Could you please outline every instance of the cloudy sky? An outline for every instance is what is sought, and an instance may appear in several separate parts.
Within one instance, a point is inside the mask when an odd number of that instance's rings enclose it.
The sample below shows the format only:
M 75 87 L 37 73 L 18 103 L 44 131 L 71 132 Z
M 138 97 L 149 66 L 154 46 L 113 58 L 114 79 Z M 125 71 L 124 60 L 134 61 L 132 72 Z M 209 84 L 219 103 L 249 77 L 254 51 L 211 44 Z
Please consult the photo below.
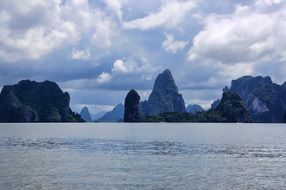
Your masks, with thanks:
M 284 0 L 144 0 L 8 0 L 0 0 L 0 87 L 7 84 L 13 84 L 22 79 L 28 79 L 40 81 L 49 80 L 57 82 L 63 89 L 71 94 L 71 107 L 78 112 L 83 105 L 88 105 L 93 112 L 110 109 L 118 103 L 122 102 L 128 90 L 134 88 L 138 90 L 142 99 L 147 99 L 157 74 L 167 68 L 171 70 L 181 93 L 187 103 L 197 103 L 207 108 L 213 100 L 221 97 L 221 90 L 224 86 L 229 85 L 231 80 L 244 75 L 270 75 L 274 82 L 281 83 L 286 80 L 286 4 Z

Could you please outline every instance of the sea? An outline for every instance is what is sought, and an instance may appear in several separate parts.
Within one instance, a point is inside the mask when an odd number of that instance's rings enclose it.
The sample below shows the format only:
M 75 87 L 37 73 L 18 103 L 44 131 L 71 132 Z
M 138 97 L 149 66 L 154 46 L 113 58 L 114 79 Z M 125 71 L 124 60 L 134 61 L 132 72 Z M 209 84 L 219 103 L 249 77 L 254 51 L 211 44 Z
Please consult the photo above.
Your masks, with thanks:
M 279 190 L 286 189 L 286 124 L 250 124 L 168 123 L 140 123 L 136 124 L 116 123 L 91 123 L 81 124 L 73 123 L 61 124 L 57 123 L 39 124 L 28 124 L 0 124 L 0 190 L 30 190 L 51 189 L 59 190 L 112 189 L 171 189 L 202 190 L 245 190 L 249 189 L 266 190 Z

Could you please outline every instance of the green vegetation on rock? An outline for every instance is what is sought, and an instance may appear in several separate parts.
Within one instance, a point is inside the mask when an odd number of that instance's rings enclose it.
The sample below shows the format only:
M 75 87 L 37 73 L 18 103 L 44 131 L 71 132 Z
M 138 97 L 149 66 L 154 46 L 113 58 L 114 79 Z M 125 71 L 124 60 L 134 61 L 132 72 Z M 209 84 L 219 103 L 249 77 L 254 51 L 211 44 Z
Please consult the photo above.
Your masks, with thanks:
M 79 122 L 83 121 L 79 115 L 71 111 L 70 106 L 69 108 L 70 97 L 68 93 L 62 91 L 56 83 L 48 81 L 41 82 L 37 82 L 28 80 L 24 80 L 15 85 L 4 86 L 1 92 L 0 97 L 0 122 Z

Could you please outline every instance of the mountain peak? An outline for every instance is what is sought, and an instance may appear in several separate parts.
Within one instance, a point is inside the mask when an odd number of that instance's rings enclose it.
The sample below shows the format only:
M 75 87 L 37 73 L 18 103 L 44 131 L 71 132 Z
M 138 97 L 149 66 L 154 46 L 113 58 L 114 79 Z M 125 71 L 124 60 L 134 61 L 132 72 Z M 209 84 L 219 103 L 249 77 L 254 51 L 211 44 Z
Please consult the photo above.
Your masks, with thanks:
M 175 91 L 173 92 L 178 93 L 178 89 L 175 83 L 174 79 L 170 70 L 166 69 L 163 73 L 158 74 L 157 78 L 156 79 L 154 84 L 153 91 L 156 90 L 162 90 L 162 89 L 166 90 Z
M 166 70 L 159 74 L 156 79 L 155 82 L 152 92 L 149 97 L 148 102 L 148 108 L 147 115 L 157 115 L 164 112 L 186 112 L 185 105 L 183 98 L 181 94 L 179 94 L 178 89 L 176 85 L 173 77 L 170 70 L 166 68 Z
M 88 107 L 84 106 L 80 113 L 82 119 L 86 121 L 87 122 L 92 122 L 91 116 L 89 111 Z
M 171 71 L 169 69 L 165 69 L 162 73 L 164 75 L 171 75 L 172 77 Z
M 121 121 L 123 120 L 124 112 L 124 105 L 121 103 L 118 104 L 110 111 L 104 114 L 99 121 L 104 122 L 116 122 Z
M 84 106 L 82 110 L 89 110 L 88 107 Z

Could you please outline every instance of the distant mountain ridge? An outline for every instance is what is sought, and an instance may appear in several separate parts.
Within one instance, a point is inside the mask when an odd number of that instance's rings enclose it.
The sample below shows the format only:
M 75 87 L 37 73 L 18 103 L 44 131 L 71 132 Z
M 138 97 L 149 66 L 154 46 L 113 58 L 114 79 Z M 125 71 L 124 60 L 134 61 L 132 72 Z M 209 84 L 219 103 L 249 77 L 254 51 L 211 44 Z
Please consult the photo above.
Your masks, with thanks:
M 196 114 L 196 113 L 204 111 L 204 109 L 199 105 L 195 104 L 191 104 L 187 106 L 186 111 L 189 113 Z
M 108 112 L 102 111 L 99 112 L 95 114 L 92 114 L 91 112 L 91 119 L 94 121 L 98 121 Z
M 121 102 L 120 104 L 116 105 L 111 111 L 104 114 L 99 120 L 101 122 L 118 122 L 123 120 L 124 112 L 124 106 Z
M 89 110 L 86 106 L 84 107 L 83 108 L 80 113 L 82 119 L 87 122 L 92 122 L 91 114 L 90 114 Z

